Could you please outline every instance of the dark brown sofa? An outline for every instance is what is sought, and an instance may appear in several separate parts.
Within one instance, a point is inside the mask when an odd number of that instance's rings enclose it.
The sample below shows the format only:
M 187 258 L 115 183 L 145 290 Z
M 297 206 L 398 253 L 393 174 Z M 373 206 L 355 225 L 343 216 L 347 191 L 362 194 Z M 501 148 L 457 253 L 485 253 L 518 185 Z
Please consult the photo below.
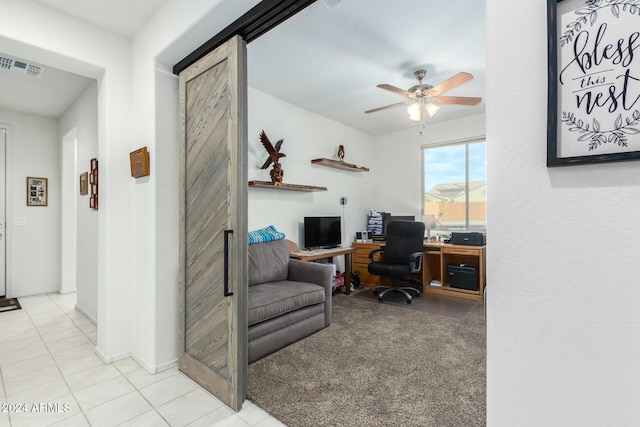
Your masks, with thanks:
M 289 246 L 284 239 L 259 243 L 249 245 L 248 284 L 248 359 L 250 363 L 322 329 L 331 324 L 332 267 L 316 263 L 289 259 Z

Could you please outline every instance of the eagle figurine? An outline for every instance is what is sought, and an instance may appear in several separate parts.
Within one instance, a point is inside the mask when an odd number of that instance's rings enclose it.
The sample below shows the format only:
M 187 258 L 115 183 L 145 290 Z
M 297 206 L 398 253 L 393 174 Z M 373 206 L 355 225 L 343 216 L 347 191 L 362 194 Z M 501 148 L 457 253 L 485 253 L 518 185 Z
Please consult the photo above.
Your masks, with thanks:
M 268 159 L 266 160 L 261 169 L 267 169 L 271 163 L 278 163 L 280 157 L 286 157 L 285 153 L 279 153 L 280 149 L 283 142 L 283 139 L 278 140 L 275 145 L 272 144 L 264 131 L 262 131 L 260 135 L 260 140 L 269 155 Z
M 274 146 L 269 139 L 263 129 L 260 135 L 260 140 L 268 154 L 268 158 L 260 169 L 267 169 L 273 163 L 273 168 L 270 173 L 273 185 L 278 185 L 282 182 L 284 173 L 279 162 L 279 158 L 287 156 L 279 151 L 283 143 L 283 139 L 278 140 Z

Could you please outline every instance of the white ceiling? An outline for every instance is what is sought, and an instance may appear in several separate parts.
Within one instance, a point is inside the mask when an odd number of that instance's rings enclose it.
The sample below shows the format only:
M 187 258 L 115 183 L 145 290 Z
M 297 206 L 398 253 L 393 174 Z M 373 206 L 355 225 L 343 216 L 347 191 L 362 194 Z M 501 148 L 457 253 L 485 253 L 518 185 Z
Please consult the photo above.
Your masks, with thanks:
M 324 6 L 324 0 L 320 0 L 296 16 L 248 45 L 249 86 L 373 135 L 417 127 L 417 123 L 409 121 L 406 109 L 401 107 L 365 115 L 363 111 L 406 100 L 401 96 L 376 87 L 380 83 L 387 83 L 405 89 L 417 84 L 412 72 L 424 68 L 429 72 L 423 82 L 434 85 L 462 71 L 475 75 L 473 80 L 448 92 L 447 95 L 483 97 L 483 102 L 476 106 L 443 105 L 439 113 L 427 122 L 441 121 L 484 112 L 485 72 L 485 0 L 397 0 L 391 1 L 343 0 L 333 9 Z
M 165 0 L 36 0 L 37 2 L 58 10 L 125 37 L 131 38 L 154 13 Z
M 42 66 L 45 70 L 40 78 L 31 77 L 0 69 L 0 108 L 43 116 L 57 118 L 61 116 L 93 80 L 49 67 L 45 64 L 35 63 L 28 58 L 17 57 L 0 52 L 0 56 L 5 56 Z M 125 37 L 130 38 L 150 17 L 165 0 L 135 0 L 135 4 L 130 0 L 34 0 L 40 3 Z
M 478 106 L 443 105 L 437 116 L 428 120 L 426 124 L 484 112 L 485 72 L 485 2 L 481 0 L 399 0 L 390 1 L 352 0 L 328 1 L 336 5 L 332 8 L 327 7 L 324 0 L 318 0 L 315 4 L 248 45 L 249 83 L 251 87 L 372 135 L 419 127 L 416 123 L 409 121 L 406 109 L 401 107 L 365 115 L 365 110 L 403 101 L 401 96 L 375 87 L 382 82 L 406 89 L 417 83 L 413 75 L 414 70 L 423 68 L 429 71 L 423 83 L 436 84 L 462 71 L 471 72 L 475 79 L 448 92 L 452 96 L 476 96 L 484 98 Z M 49 68 L 45 69 L 41 80 L 0 70 L 0 107 L 55 117 L 59 116 L 86 87 L 90 80 Z M 44 4 L 126 37 L 131 37 L 165 0 L 135 0 L 135 8 L 126 0 L 36 0 Z
M 0 56 L 6 56 L 27 63 L 41 66 L 44 70 L 39 78 L 17 73 L 0 67 L 0 109 L 5 109 L 47 117 L 56 118 L 60 117 L 78 97 L 94 80 L 74 74 L 29 61 L 28 59 L 7 55 L 0 52 Z

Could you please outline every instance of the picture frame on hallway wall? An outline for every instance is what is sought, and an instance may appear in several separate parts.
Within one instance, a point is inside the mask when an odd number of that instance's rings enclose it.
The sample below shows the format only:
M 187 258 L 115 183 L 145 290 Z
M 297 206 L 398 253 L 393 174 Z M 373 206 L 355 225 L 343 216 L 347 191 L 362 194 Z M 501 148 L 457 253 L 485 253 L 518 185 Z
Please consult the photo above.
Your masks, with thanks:
M 85 173 L 80 174 L 79 183 L 79 189 L 80 195 L 87 195 L 88 193 L 88 172 L 83 172 Z
M 27 177 L 26 182 L 26 188 L 27 206 L 48 206 L 48 179 L 46 178 Z
M 547 167 L 589 164 L 635 160 L 640 160 L 640 55 L 634 55 L 634 49 L 639 44 L 640 6 L 637 0 L 547 0 L 548 14 L 548 106 L 547 129 Z
M 88 174 L 88 181 L 90 186 L 91 194 L 89 204 L 90 209 L 94 210 L 98 210 L 98 161 L 95 157 L 90 160 L 90 171 Z
M 150 175 L 149 154 L 146 146 L 141 148 L 130 153 L 130 163 L 131 177 L 138 178 Z

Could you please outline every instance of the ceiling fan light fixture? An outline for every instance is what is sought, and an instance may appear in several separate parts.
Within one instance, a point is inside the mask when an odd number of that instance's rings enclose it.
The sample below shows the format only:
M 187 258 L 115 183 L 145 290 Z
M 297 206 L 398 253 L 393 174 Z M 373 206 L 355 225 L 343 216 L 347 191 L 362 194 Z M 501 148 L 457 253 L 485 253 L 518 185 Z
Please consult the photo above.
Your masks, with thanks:
M 422 81 L 426 74 L 426 70 L 416 70 L 414 75 L 418 81 L 418 85 L 413 86 L 407 90 L 402 89 L 389 84 L 378 84 L 377 87 L 405 97 L 407 101 L 388 105 L 370 110 L 365 111 L 365 113 L 370 113 L 406 105 L 410 104 L 407 110 L 410 121 L 419 122 L 422 136 L 422 131 L 426 126 L 427 113 L 430 118 L 435 116 L 440 110 L 440 104 L 475 105 L 481 102 L 481 98 L 473 97 L 441 96 L 444 93 L 474 78 L 471 74 L 466 72 L 461 72 L 435 86 L 428 84 L 423 84 Z
M 419 122 L 421 119 L 421 107 L 419 103 L 415 102 L 408 107 L 407 112 L 409 115 L 409 119 L 412 121 Z
M 434 117 L 440 110 L 440 107 L 430 102 L 431 103 L 429 103 L 425 105 L 425 109 L 429 115 L 430 117 Z

